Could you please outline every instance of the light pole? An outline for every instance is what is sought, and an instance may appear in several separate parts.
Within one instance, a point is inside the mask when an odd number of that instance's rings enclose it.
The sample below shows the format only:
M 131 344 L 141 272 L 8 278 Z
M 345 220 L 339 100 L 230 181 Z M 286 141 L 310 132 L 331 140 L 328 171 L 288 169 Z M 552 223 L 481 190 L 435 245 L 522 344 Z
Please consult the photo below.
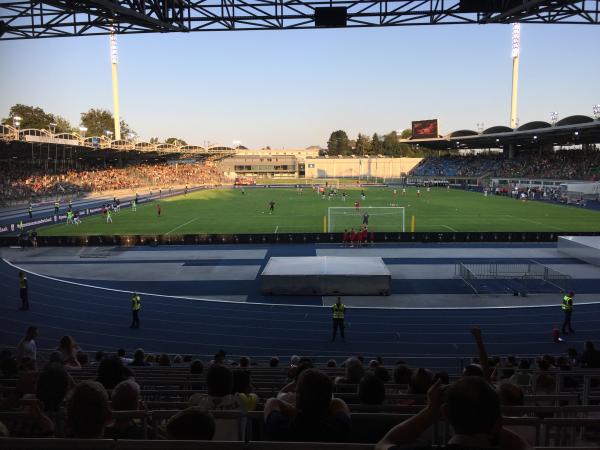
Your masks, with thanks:
M 109 130 L 105 130 L 104 133 L 109 139 L 111 139 L 113 134 L 113 132 Z
M 117 70 L 118 62 L 118 56 L 116 32 L 114 26 L 111 26 L 110 33 L 110 45 L 111 67 L 112 83 L 113 105 L 115 137 L 117 141 L 121 140 L 120 115 L 120 106 L 118 86 L 118 74 Z
M 484 130 L 484 124 L 482 121 L 481 123 L 477 123 L 477 128 L 479 133 L 482 133 Z
M 49 123 L 49 130 L 53 136 L 55 134 L 56 126 L 58 125 L 55 123 Z
M 600 104 L 595 104 L 597 105 L 593 105 L 593 114 L 595 119 L 600 119 Z
M 558 121 L 558 112 L 554 111 L 555 112 L 550 112 L 550 116 L 552 125 L 555 126 L 557 121 Z
M 78 128 L 80 132 L 82 137 L 85 138 L 85 134 L 87 131 L 88 130 L 87 127 L 82 126 Z
M 511 104 L 510 127 L 514 129 L 518 127 L 517 112 L 518 84 L 519 65 L 520 47 L 520 23 L 512 23 L 512 50 L 511 54 L 512 58 L 512 83 Z
M 16 130 L 16 138 L 18 141 L 19 137 L 19 131 L 22 118 L 19 116 L 14 116 L 13 119 L 13 125 Z

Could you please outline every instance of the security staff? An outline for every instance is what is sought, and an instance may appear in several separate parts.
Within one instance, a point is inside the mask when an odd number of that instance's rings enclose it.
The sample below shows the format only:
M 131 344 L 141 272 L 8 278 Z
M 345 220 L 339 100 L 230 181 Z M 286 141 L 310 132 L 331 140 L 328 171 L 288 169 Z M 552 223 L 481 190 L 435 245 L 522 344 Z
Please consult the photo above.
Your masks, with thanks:
M 32 204 L 30 202 L 28 210 L 28 214 L 30 219 L 32 218 L 32 214 L 33 208 Z
M 28 293 L 28 282 L 26 276 L 21 270 L 19 273 L 19 285 L 20 297 L 22 304 L 20 310 L 29 310 Z
M 140 324 L 139 319 L 139 312 L 141 308 L 141 299 L 139 295 L 135 292 L 133 292 L 133 294 L 131 298 L 132 308 L 132 323 L 130 327 L 131 328 L 139 328 Z
M 58 200 L 54 202 L 54 207 L 55 215 L 58 215 L 59 211 L 59 207 L 60 205 L 58 201 Z
M 333 316 L 333 328 L 332 343 L 336 337 L 338 326 L 340 330 L 340 336 L 345 343 L 344 328 L 344 323 L 345 305 L 341 303 L 341 297 L 337 297 L 336 303 L 332 306 Z
M 564 321 L 562 327 L 562 333 L 567 335 L 567 327 L 570 333 L 574 333 L 571 323 L 571 319 L 573 307 L 573 301 L 574 293 L 570 292 L 564 295 L 561 306 L 564 312 Z

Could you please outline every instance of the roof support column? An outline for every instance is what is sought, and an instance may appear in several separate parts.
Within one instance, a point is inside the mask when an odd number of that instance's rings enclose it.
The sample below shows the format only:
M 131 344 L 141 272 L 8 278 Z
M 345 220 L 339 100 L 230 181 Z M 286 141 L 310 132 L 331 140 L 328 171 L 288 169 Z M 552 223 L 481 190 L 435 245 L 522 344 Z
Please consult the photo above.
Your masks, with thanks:
M 504 144 L 503 147 L 503 155 L 509 159 L 510 160 L 514 159 L 515 155 L 515 145 L 511 143 L 512 144 Z

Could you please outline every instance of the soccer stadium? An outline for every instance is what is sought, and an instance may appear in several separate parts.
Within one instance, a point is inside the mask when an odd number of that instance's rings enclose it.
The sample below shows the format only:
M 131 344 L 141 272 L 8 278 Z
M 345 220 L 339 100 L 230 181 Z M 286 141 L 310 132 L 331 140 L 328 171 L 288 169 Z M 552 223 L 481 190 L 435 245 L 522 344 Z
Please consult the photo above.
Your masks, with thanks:
M 600 103 L 597 79 L 600 1 L 495 0 L 318 2 L 153 0 L 36 1 L 0 0 L 0 192 L 0 449 L 213 450 L 447 449 L 451 450 L 600 449 L 600 309 Z

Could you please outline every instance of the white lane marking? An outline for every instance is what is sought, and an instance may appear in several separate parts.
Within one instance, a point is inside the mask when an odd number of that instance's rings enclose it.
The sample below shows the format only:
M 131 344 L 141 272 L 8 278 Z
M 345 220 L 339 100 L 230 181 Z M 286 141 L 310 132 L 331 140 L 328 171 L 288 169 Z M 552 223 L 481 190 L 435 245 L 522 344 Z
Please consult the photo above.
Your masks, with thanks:
M 278 224 L 275 229 L 274 233 L 277 234 L 279 226 Z
M 555 307 L 556 303 L 551 304 L 537 305 L 503 306 L 484 306 L 474 307 L 470 306 L 458 307 L 413 307 L 381 306 L 352 306 L 352 309 L 363 309 L 388 310 L 392 309 L 407 310 L 460 310 L 489 309 L 508 309 L 531 308 L 542 308 Z M 23 268 L 12 263 L 3 257 L 2 261 L 14 268 L 38 277 L 48 279 L 54 281 L 96 289 L 130 294 L 134 291 L 110 288 L 65 280 L 37 273 Z M 155 297 L 183 300 L 223 303 L 240 303 L 227 300 L 223 300 L 207 298 L 194 298 L 183 296 L 168 295 L 151 293 L 139 291 L 135 291 L 139 294 Z M 315 308 L 330 308 L 331 305 L 324 306 L 312 305 L 290 304 L 278 304 L 258 302 L 244 302 L 244 304 L 257 305 L 262 305 L 272 307 L 292 307 Z M 600 300 L 595 302 L 578 302 L 578 305 L 593 305 L 600 304 Z
M 199 217 L 196 217 L 185 223 L 180 225 L 165 233 L 165 235 L 167 235 L 180 228 L 199 219 Z

